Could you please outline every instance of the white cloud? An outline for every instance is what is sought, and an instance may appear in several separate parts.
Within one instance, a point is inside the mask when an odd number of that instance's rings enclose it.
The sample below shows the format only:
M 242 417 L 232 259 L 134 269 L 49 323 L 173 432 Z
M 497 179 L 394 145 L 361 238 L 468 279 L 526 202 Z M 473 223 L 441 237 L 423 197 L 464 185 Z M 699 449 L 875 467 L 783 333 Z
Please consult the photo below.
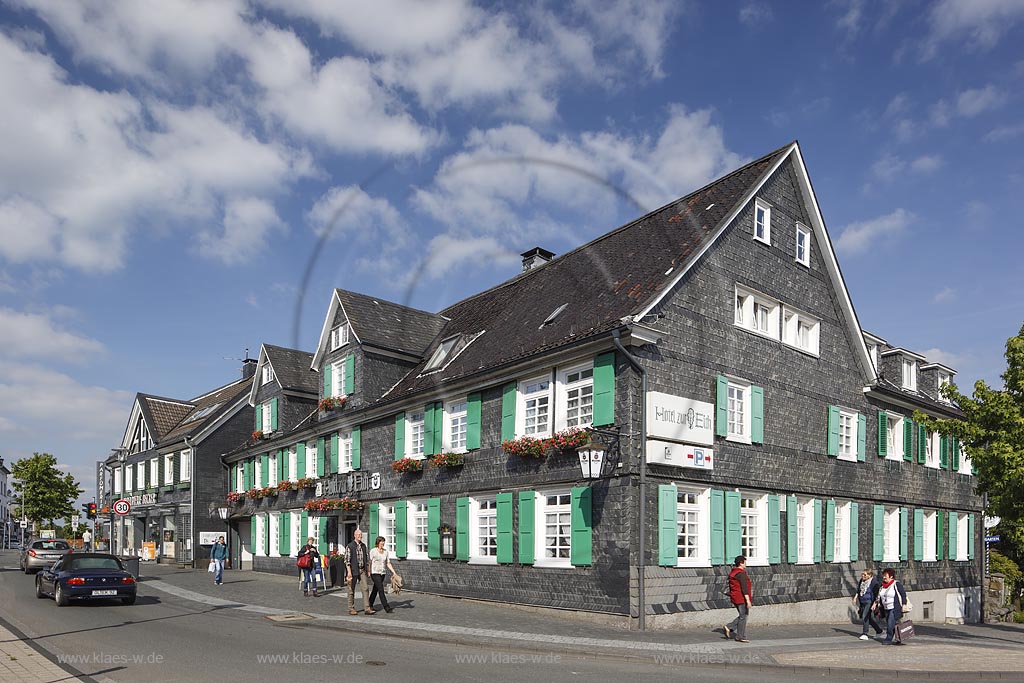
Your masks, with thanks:
M 871 173 L 874 180 L 884 183 L 890 183 L 909 173 L 924 174 L 931 173 L 941 168 L 945 163 L 939 155 L 923 155 L 909 161 L 890 152 L 886 152 L 871 166 Z
M 932 299 L 933 303 L 948 303 L 953 302 L 956 298 L 956 290 L 951 287 L 945 287 L 934 295 Z
M 909 165 L 910 170 L 920 173 L 931 173 L 941 168 L 945 164 L 939 155 L 923 155 L 911 161 Z
M 859 34 L 864 20 L 864 0 L 837 0 L 831 5 L 839 7 L 842 13 L 836 22 L 837 28 L 845 34 L 847 41 L 851 40 Z
M 1002 106 L 1007 101 L 1007 95 L 991 84 L 983 88 L 965 90 L 957 95 L 956 110 L 958 115 L 965 118 L 972 118 L 982 113 Z
M 206 231 L 199 234 L 199 250 L 203 256 L 220 261 L 228 265 L 235 265 L 247 262 L 257 255 L 265 251 L 273 233 L 287 233 L 287 228 L 270 202 L 260 199 L 247 197 L 229 200 L 224 212 L 223 231 L 216 233 Z
M 900 93 L 893 97 L 888 104 L 883 115 L 887 118 L 894 118 L 899 117 L 907 113 L 912 108 L 912 100 L 904 93 Z
M 977 200 L 971 200 L 967 204 L 964 210 L 966 225 L 970 230 L 977 231 L 987 231 L 993 226 L 993 211 L 991 207 L 983 201 Z
M 82 360 L 82 355 L 93 355 L 104 351 L 104 346 L 96 340 L 61 329 L 52 318 L 61 316 L 58 310 L 56 316 L 42 313 L 19 312 L 9 308 L 0 308 L 0 353 L 8 357 L 21 358 L 33 357 L 75 362 Z
M 1014 125 L 1000 126 L 992 130 L 983 137 L 983 140 L 990 142 L 997 142 L 1016 138 L 1024 135 L 1024 123 Z
M 938 55 L 940 46 L 949 42 L 965 42 L 970 49 L 990 49 L 998 43 L 1002 36 L 1024 18 L 1024 4 L 1017 0 L 940 0 L 932 6 L 928 17 L 929 33 L 922 48 L 922 59 L 930 59 Z
M 873 246 L 885 239 L 886 243 L 891 243 L 892 239 L 901 235 L 917 218 L 911 213 L 901 208 L 891 213 L 873 219 L 849 224 L 843 228 L 836 242 L 837 250 L 853 255 L 863 253 Z
M 456 269 L 471 266 L 478 270 L 490 268 L 499 268 L 503 269 L 520 261 L 521 257 L 517 252 L 503 245 L 494 237 L 461 238 L 447 234 L 435 236 L 429 243 L 425 260 L 425 275 L 435 279 L 443 277 Z
M 749 27 L 759 27 L 773 19 L 773 12 L 770 6 L 764 3 L 753 0 L 747 0 L 741 4 L 739 12 L 739 22 Z
M 933 362 L 941 364 L 954 369 L 963 364 L 969 359 L 966 356 L 945 351 L 938 348 L 931 348 L 922 352 L 928 362 Z

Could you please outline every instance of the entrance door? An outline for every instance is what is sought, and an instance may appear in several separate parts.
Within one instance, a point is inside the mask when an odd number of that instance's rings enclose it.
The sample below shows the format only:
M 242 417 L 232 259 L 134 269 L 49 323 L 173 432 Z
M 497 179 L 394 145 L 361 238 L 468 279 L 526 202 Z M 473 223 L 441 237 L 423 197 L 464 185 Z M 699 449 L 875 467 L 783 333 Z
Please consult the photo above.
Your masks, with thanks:
M 238 549 L 235 559 L 238 564 L 234 565 L 243 570 L 251 570 L 253 561 L 253 544 L 255 533 L 250 518 L 244 518 L 237 521 L 237 527 L 236 542 L 233 546 Z
M 357 527 L 357 522 L 353 521 L 344 521 L 339 524 L 339 541 L 340 543 L 339 548 L 344 549 L 348 543 L 354 540 L 354 533 Z M 366 540 L 364 537 L 364 543 Z

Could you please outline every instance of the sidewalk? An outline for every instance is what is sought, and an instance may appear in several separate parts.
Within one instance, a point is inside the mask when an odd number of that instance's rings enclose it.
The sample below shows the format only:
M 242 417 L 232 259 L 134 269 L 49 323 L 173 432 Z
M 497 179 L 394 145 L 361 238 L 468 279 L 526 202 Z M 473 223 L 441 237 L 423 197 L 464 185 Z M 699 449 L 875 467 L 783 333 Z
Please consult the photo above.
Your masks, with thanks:
M 4 623 L 0 621 L 0 681 L 30 681 L 34 683 L 55 683 L 72 680 L 78 680 L 78 676 L 70 671 L 63 668 L 49 659 L 45 651 L 38 650 L 31 645 L 31 641 L 7 628 Z
M 668 664 L 720 664 L 735 666 L 812 668 L 843 677 L 858 675 L 877 677 L 883 671 L 926 673 L 929 677 L 962 679 L 968 671 L 985 678 L 1024 679 L 1024 626 L 1009 624 L 951 626 L 919 623 L 915 640 L 901 647 L 885 647 L 876 642 L 857 640 L 861 627 L 852 624 L 752 627 L 748 635 L 753 641 L 745 644 L 727 641 L 720 631 L 694 630 L 637 632 L 574 618 L 571 613 L 552 610 L 536 612 L 500 604 L 407 592 L 390 599 L 395 612 L 348 616 L 346 591 L 336 587 L 320 598 L 304 598 L 295 578 L 251 572 L 226 571 L 224 586 L 214 586 L 208 572 L 145 564 L 141 586 L 145 592 L 160 591 L 205 604 L 242 610 L 308 627 L 365 632 L 494 648 L 554 651 L 574 654 L 636 657 Z

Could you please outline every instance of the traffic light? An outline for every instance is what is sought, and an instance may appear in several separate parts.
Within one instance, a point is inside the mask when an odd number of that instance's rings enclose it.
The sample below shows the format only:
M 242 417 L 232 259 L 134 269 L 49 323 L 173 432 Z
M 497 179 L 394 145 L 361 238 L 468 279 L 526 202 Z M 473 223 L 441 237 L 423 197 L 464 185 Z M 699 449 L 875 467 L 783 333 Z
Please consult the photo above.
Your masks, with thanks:
M 89 503 L 84 503 L 81 505 L 82 509 L 82 520 L 89 519 Z
M 97 507 L 96 503 L 92 502 L 88 504 L 88 518 L 94 520 L 97 516 Z

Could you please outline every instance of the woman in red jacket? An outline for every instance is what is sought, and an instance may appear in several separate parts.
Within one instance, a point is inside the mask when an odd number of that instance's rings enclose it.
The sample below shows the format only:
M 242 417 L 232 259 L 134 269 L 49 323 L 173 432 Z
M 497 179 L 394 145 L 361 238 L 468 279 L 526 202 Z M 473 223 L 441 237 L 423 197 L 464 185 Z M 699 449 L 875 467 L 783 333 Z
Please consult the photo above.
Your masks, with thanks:
M 727 638 L 731 638 L 734 631 L 736 642 L 749 642 L 746 636 L 746 624 L 751 604 L 751 582 L 745 569 L 746 563 L 746 556 L 740 555 L 735 558 L 734 566 L 729 575 L 729 597 L 739 613 L 735 620 L 724 626 L 724 631 Z

